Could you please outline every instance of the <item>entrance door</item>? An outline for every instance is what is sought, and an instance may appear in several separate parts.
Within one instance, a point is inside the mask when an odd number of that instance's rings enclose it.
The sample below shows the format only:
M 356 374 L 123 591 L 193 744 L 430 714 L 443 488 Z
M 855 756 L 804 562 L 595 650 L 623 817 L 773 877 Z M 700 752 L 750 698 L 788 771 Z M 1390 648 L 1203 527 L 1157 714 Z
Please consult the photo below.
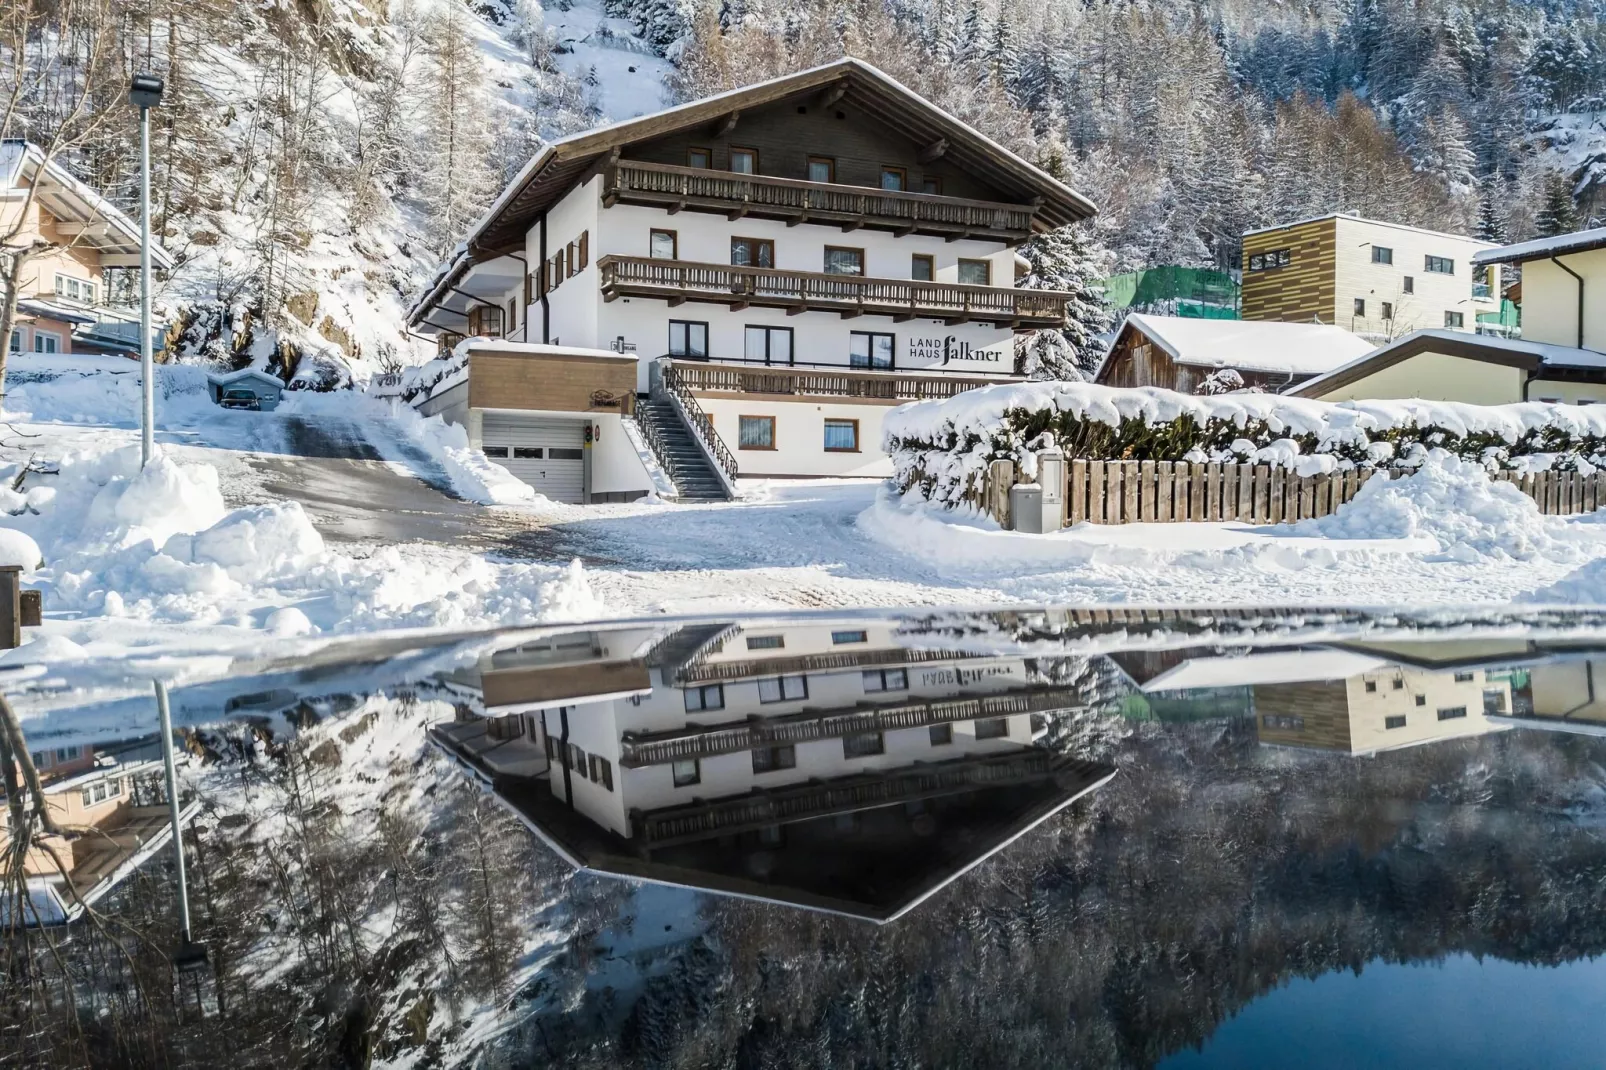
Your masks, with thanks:
M 573 503 L 584 503 L 583 447 L 585 422 L 503 413 L 485 412 L 482 419 L 482 444 L 485 455 L 552 500 Z

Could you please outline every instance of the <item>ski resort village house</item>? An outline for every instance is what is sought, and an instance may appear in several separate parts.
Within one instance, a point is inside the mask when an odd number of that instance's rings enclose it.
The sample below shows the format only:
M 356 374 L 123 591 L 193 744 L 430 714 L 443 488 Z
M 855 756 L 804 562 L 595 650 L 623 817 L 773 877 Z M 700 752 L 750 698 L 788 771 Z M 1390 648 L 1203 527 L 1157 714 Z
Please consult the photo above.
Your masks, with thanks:
M 1498 268 L 1474 258 L 1494 245 L 1467 237 L 1365 219 L 1340 213 L 1245 233 L 1243 237 L 1241 311 L 1243 320 L 1335 324 L 1380 344 L 1425 328 L 1473 332 L 1480 314 L 1498 313 L 1500 305 Z
M 109 270 L 139 267 L 140 233 L 138 225 L 100 194 L 83 183 L 31 143 L 19 140 L 0 141 L 0 235 L 13 235 L 7 243 L 16 247 L 48 242 L 46 251 L 27 260 L 18 287 L 18 318 L 8 343 L 12 352 L 63 353 L 117 353 L 136 356 L 139 350 L 138 311 L 118 305 L 109 292 Z M 153 241 L 152 264 L 159 268 L 171 267 L 171 257 Z
M 1480 251 L 1474 259 L 1494 272 L 1502 264 L 1521 264 L 1523 305 L 1522 339 L 1434 330 L 1418 331 L 1329 373 L 1298 386 L 1288 393 L 1327 400 L 1404 397 L 1495 404 L 1532 400 L 1584 404 L 1606 403 L 1606 272 L 1606 227 Z
M 546 146 L 504 191 L 408 314 L 410 328 L 437 335 L 458 366 L 414 403 L 464 425 L 475 445 L 550 496 L 581 502 L 645 493 L 653 460 L 669 471 L 683 497 L 729 491 L 738 477 L 877 476 L 891 472 L 879 446 L 882 416 L 891 406 L 1012 378 L 1014 333 L 1064 324 L 1067 295 L 1015 288 L 1015 247 L 1031 235 L 1091 216 L 1093 205 L 1059 182 L 863 63 L 848 59 L 558 141 Z M 595 449 L 589 477 L 579 457 Z
M 1190 318 L 1132 313 L 1127 317 L 1094 378 L 1098 384 L 1119 387 L 1159 387 L 1186 393 L 1221 393 L 1250 387 L 1274 393 L 1346 364 L 1375 348 L 1371 343 L 1341 327 L 1314 323 L 1255 322 Z
M 853 620 L 768 627 L 722 622 L 654 628 L 626 627 L 559 633 L 484 657 L 476 671 L 458 674 L 467 697 L 458 720 L 434 727 L 431 738 L 491 786 L 558 853 L 576 867 L 886 921 L 898 915 L 1113 775 L 1113 767 L 1069 758 L 1033 744 L 1037 718 L 1085 703 L 1080 690 L 1040 671 L 1033 659 L 905 646 L 894 625 Z

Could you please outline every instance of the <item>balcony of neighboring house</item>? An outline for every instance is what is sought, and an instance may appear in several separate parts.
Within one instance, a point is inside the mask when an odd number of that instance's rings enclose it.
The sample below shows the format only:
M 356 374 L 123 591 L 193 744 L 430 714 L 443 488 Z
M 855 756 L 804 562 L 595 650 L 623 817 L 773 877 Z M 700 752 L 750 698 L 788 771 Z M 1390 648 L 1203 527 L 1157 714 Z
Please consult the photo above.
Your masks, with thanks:
M 846 231 L 862 228 L 889 230 L 901 235 L 917 233 L 957 240 L 969 238 L 1017 243 L 1031 237 L 1038 206 L 974 200 L 931 193 L 918 193 L 622 159 L 610 167 L 603 182 L 604 205 L 620 203 L 666 208 L 671 214 L 686 210 L 720 213 L 733 220 L 748 216 L 786 221 L 789 226 L 805 223 L 841 226 Z
M 676 358 L 660 360 L 662 373 L 671 389 L 703 397 L 837 398 L 900 404 L 906 401 L 949 398 L 968 390 L 1016 380 L 1012 375 L 980 376 L 971 374 L 844 367 L 839 364 L 772 366 L 746 362 L 700 361 Z
M 664 299 L 673 307 L 688 301 L 723 304 L 735 311 L 752 306 L 785 309 L 788 313 L 835 312 L 846 318 L 880 314 L 900 323 L 916 319 L 938 319 L 949 325 L 977 322 L 1012 328 L 1051 328 L 1065 325 L 1070 296 L 1062 292 L 885 278 L 640 257 L 610 255 L 599 259 L 602 293 L 607 302 L 623 297 Z
M 1028 691 L 947 699 L 919 700 L 888 705 L 810 711 L 731 724 L 720 724 L 649 733 L 627 733 L 622 737 L 620 764 L 627 769 L 860 734 L 1044 712 L 1079 705 L 1083 697 L 1077 688 L 1044 688 Z

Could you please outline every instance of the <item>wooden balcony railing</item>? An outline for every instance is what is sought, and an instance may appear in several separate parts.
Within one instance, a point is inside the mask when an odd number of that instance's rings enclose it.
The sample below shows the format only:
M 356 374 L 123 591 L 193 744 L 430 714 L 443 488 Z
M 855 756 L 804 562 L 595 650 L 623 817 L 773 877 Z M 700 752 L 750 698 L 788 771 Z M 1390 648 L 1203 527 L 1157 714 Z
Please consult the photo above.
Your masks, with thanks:
M 621 766 L 634 768 L 763 748 L 840 737 L 859 733 L 924 727 L 936 724 L 1019 715 L 1075 706 L 1082 702 L 1082 694 L 1077 688 L 1051 688 L 1003 694 L 905 703 L 890 706 L 811 711 L 754 721 L 687 729 L 676 733 L 626 734 L 621 739 Z
M 647 849 L 818 817 L 986 788 L 1040 781 L 1053 777 L 1071 781 L 1086 781 L 1084 788 L 1110 775 L 1109 768 L 1067 759 L 1040 748 L 1026 748 L 1005 754 L 913 766 L 895 771 L 861 774 L 824 781 L 790 785 L 728 798 L 650 811 L 631 810 L 632 838 Z
M 958 662 L 974 659 L 977 655 L 951 650 L 934 650 L 895 647 L 889 648 L 782 657 L 756 658 L 728 661 L 700 661 L 682 667 L 675 675 L 677 682 L 688 683 L 721 682 L 800 673 L 844 670 L 864 667 L 903 666 L 937 661 Z
M 848 230 L 864 227 L 944 236 L 952 240 L 969 237 L 1014 242 L 1030 237 L 1036 208 L 1031 206 L 711 170 L 636 161 L 620 161 L 605 177 L 603 195 L 606 206 L 619 202 L 667 207 L 671 213 L 686 209 L 724 213 L 733 220 L 749 215 L 786 220 L 790 226 L 802 223 L 838 225 Z
M 674 366 L 683 385 L 694 394 L 731 393 L 844 397 L 887 400 L 893 403 L 914 400 L 949 398 L 968 390 L 1015 380 L 1007 374 L 988 378 L 937 372 L 924 375 L 905 371 L 874 371 L 838 367 L 833 369 L 675 361 Z
M 838 312 L 846 318 L 868 314 L 889 316 L 900 322 L 918 318 L 940 319 L 950 325 L 973 321 L 990 322 L 1014 328 L 1059 327 L 1066 323 L 1069 295 L 1059 292 L 891 279 L 610 255 L 598 261 L 604 300 L 611 301 L 621 297 L 662 298 L 674 304 L 691 301 L 727 304 L 734 310 L 752 306 L 783 308 L 791 314 L 813 311 Z

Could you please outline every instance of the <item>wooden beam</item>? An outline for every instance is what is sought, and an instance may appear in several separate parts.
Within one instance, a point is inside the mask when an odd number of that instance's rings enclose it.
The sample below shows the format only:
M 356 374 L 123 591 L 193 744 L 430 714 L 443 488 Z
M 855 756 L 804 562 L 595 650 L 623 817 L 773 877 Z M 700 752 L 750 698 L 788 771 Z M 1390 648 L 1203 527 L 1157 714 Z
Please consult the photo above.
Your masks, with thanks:
M 786 315 L 790 316 L 794 316 L 802 314 L 807 311 L 806 305 L 801 304 L 787 307 L 786 311 Z
M 787 227 L 794 227 L 808 221 L 809 216 L 806 211 L 788 219 L 786 222 Z
M 687 301 L 687 297 L 683 294 L 668 297 L 667 303 L 668 307 L 677 307 Z
M 841 227 L 842 232 L 849 233 L 860 229 L 864 224 L 864 219 L 861 217 L 853 221 L 842 224 Z
M 836 82 L 822 92 L 818 98 L 817 106 L 823 109 L 831 107 L 841 100 L 848 90 L 848 82 L 844 79 Z
M 683 198 L 667 206 L 667 214 L 672 215 L 677 214 L 685 208 L 687 203 L 685 199 Z
M 749 205 L 745 199 L 737 208 L 733 209 L 727 213 L 728 220 L 734 222 L 748 215 Z
M 605 303 L 612 302 L 620 296 L 616 290 L 610 289 L 604 289 L 603 294 Z
M 730 311 L 735 312 L 742 311 L 749 307 L 750 303 L 750 299 L 745 297 L 730 303 L 729 307 Z
M 898 323 L 902 323 L 911 321 L 917 318 L 915 312 L 911 311 L 904 313 L 900 313 L 893 316 L 893 322 Z
M 951 243 L 963 239 L 967 239 L 973 236 L 973 231 L 968 229 L 964 229 L 948 235 L 945 239 L 946 242 Z
M 917 226 L 913 221 L 903 226 L 895 229 L 894 233 L 896 237 L 904 237 L 913 233 Z
M 971 321 L 971 317 L 969 313 L 965 313 L 955 317 L 948 318 L 944 320 L 945 325 L 952 326 L 964 324 Z
M 741 112 L 736 110 L 723 117 L 715 126 L 712 133 L 712 137 L 719 138 L 728 135 L 737 125 Z
M 921 149 L 917 157 L 919 162 L 928 164 L 946 155 L 949 145 L 947 137 L 940 137 Z

